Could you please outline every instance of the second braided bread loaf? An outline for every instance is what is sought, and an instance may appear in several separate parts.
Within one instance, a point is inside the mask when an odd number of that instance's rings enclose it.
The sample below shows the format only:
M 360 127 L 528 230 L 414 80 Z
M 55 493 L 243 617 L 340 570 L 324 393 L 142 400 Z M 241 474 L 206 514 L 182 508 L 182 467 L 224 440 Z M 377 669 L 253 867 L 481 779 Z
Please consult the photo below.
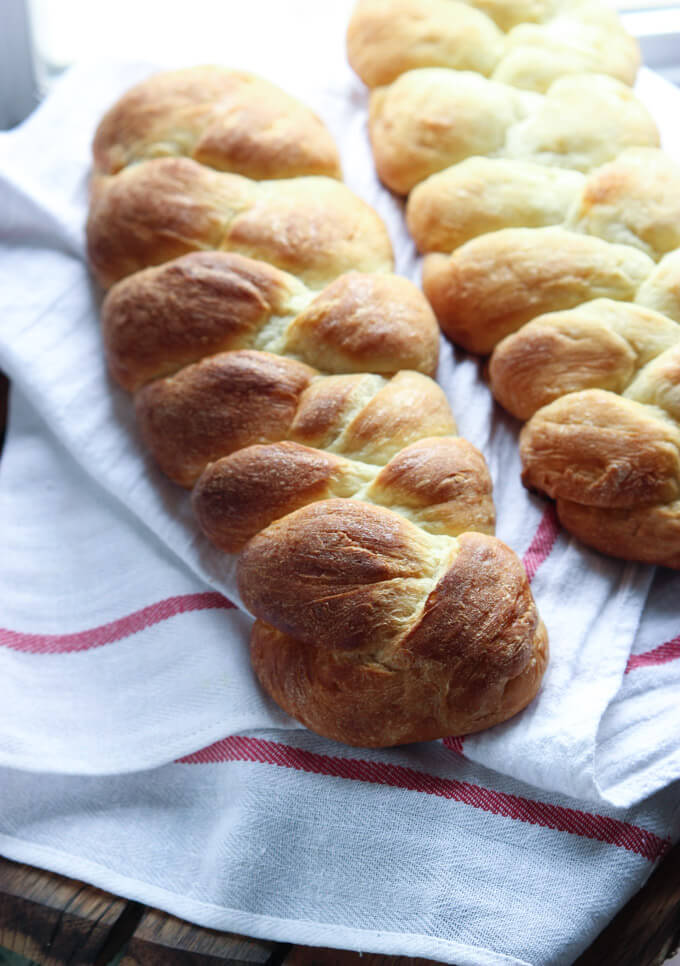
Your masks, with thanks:
M 522 478 L 527 487 L 555 498 L 560 521 L 587 544 L 628 559 L 680 567 L 680 372 L 677 348 L 680 312 L 680 166 L 658 148 L 659 136 L 651 117 L 629 88 L 637 65 L 635 45 L 604 7 L 572 0 L 525 4 L 518 0 L 469 0 L 402 0 L 403 19 L 396 25 L 382 0 L 359 0 L 348 32 L 349 59 L 373 89 L 370 128 L 377 171 L 389 188 L 408 193 L 407 223 L 420 251 L 424 253 L 423 287 L 445 333 L 466 350 L 492 355 L 489 369 L 494 396 L 517 417 L 530 420 L 521 435 Z M 363 57 L 373 37 L 374 71 Z M 523 65 L 516 55 L 526 42 Z

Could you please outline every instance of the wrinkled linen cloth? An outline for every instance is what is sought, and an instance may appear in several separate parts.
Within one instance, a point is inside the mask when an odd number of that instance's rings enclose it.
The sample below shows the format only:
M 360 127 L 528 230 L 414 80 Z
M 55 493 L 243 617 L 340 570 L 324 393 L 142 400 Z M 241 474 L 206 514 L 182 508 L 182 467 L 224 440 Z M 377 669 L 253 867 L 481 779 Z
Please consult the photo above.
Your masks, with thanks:
M 168 482 L 152 464 L 136 434 L 130 398 L 107 377 L 98 328 L 99 293 L 87 273 L 84 240 L 91 138 L 100 115 L 125 89 L 151 72 L 149 64 L 74 67 L 23 126 L 0 135 L 0 364 L 12 381 L 9 429 L 0 470 L 0 850 L 7 856 L 75 876 L 203 924 L 290 941 L 432 957 L 460 964 L 569 964 L 644 880 L 679 832 L 680 704 L 679 574 L 612 560 L 582 546 L 559 529 L 551 508 L 521 488 L 516 422 L 493 405 L 479 362 L 443 342 L 439 375 L 463 435 L 485 452 L 494 481 L 499 535 L 522 557 L 551 640 L 552 659 L 541 692 L 524 714 L 479 736 L 384 751 L 351 750 L 309 734 L 272 704 L 259 688 L 247 662 L 250 619 L 242 610 L 235 587 L 235 559 L 216 550 L 197 532 L 186 492 Z M 318 110 L 341 146 L 346 182 L 384 216 L 395 248 L 397 271 L 419 281 L 419 264 L 405 228 L 402 205 L 376 182 L 366 133 L 366 92 L 345 63 L 342 38 L 322 28 L 320 6 L 301 0 L 291 5 L 316 37 L 311 66 L 252 40 L 248 24 L 265 11 L 256 1 L 225 43 L 224 63 L 260 72 Z M 680 92 L 644 71 L 637 87 L 661 126 L 666 148 L 680 158 L 675 126 Z

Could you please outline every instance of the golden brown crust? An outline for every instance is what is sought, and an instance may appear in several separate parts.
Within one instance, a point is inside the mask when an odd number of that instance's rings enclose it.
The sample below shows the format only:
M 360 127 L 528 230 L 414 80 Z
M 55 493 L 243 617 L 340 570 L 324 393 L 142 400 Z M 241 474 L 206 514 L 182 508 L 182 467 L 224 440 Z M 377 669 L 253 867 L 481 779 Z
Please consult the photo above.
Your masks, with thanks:
M 328 372 L 372 371 L 392 374 L 402 367 L 432 374 L 436 367 L 440 331 L 425 296 L 411 283 L 396 275 L 347 273 L 325 288 L 317 297 L 294 277 L 263 262 L 228 252 L 193 252 L 154 268 L 142 270 L 117 283 L 104 298 L 101 322 L 110 372 L 122 386 L 132 392 L 153 378 L 170 374 L 188 363 L 218 352 L 245 347 L 282 352 Z
M 520 437 L 524 484 L 556 498 L 563 526 L 589 546 L 625 559 L 680 567 L 680 426 L 680 327 L 665 317 L 636 305 L 598 300 L 571 311 L 542 316 L 496 346 L 489 369 L 495 396 L 519 418 L 530 418 Z
M 287 437 L 302 393 L 316 373 L 308 366 L 267 353 L 240 350 L 219 354 L 185 368 L 174 376 L 152 382 L 137 393 L 135 399 L 137 419 L 143 439 L 162 470 L 174 481 L 183 486 L 192 486 L 206 465 L 218 458 L 253 443 L 279 440 Z
M 117 381 L 132 392 L 151 379 L 168 374 L 205 356 L 251 344 L 254 335 L 273 314 L 283 313 L 288 302 L 298 287 L 294 279 L 266 264 L 232 254 L 217 252 L 194 252 L 159 266 L 138 272 L 116 284 L 107 295 L 102 306 L 101 322 L 109 367 Z
M 328 178 L 308 177 L 261 183 L 254 205 L 237 216 L 231 223 L 220 247 L 228 250 L 236 250 L 252 257 L 266 260 L 297 276 L 311 286 L 319 288 L 343 273 L 352 270 L 364 272 L 391 271 L 393 267 L 392 247 L 385 226 L 375 211 L 343 184 Z
M 492 482 L 483 455 L 463 438 L 441 437 L 424 439 L 414 443 L 397 453 L 380 472 L 367 491 L 366 497 L 372 501 L 399 511 L 429 532 L 457 536 L 468 529 L 493 535 L 495 523 L 495 512 L 492 495 Z
M 557 499 L 558 518 L 565 528 L 585 544 L 601 552 L 624 559 L 680 569 L 680 501 L 621 509 L 606 509 L 588 506 L 562 499 Z
M 522 479 L 525 485 L 553 497 L 604 508 L 627 508 L 676 500 L 680 494 L 680 428 L 660 410 L 634 402 L 611 393 L 595 389 L 570 394 L 539 410 L 523 428 L 520 438 L 520 449 L 523 467 Z
M 627 246 L 612 245 L 599 239 L 579 235 L 560 228 L 520 229 L 495 232 L 470 241 L 449 256 L 434 254 L 425 257 L 423 269 L 423 286 L 444 331 L 450 338 L 470 351 L 484 354 L 490 352 L 499 340 L 538 315 L 548 312 L 567 309 L 589 300 L 602 297 L 618 300 L 632 299 L 642 281 L 652 271 L 653 263 L 643 253 Z
M 315 382 L 309 386 L 303 397 L 291 429 L 292 438 L 297 442 L 320 449 L 328 449 L 341 437 L 343 430 L 353 413 L 359 412 L 386 383 L 383 377 L 365 374 L 352 374 L 343 376 L 332 376 Z
M 680 425 L 680 340 L 675 345 L 663 352 L 651 361 L 641 370 L 625 392 L 626 398 L 658 408 L 665 412 L 676 424 Z
M 526 109 L 521 95 L 511 87 L 490 81 L 473 72 L 456 72 L 441 68 L 429 68 L 403 73 L 391 86 L 374 89 L 370 101 L 369 130 L 376 168 L 381 181 L 394 192 L 405 195 L 418 183 L 434 173 L 473 156 L 498 152 L 505 142 L 507 130 L 523 116 Z
M 445 396 L 440 387 L 429 378 L 414 372 L 400 372 L 388 381 L 378 376 L 360 375 L 327 377 L 312 384 L 303 395 L 291 431 L 291 438 L 306 445 L 338 452 L 369 463 L 385 463 L 400 450 L 424 436 L 450 435 L 457 430 Z
M 472 7 L 448 0 L 362 0 L 355 8 L 348 28 L 347 43 L 349 63 L 370 88 L 391 83 L 408 70 L 425 67 L 447 67 L 459 70 L 472 70 L 488 75 L 498 63 L 503 47 L 503 36 L 492 20 Z
M 403 641 L 403 649 L 414 658 L 430 658 L 461 665 L 472 679 L 482 678 L 487 687 L 495 677 L 506 679 L 514 677 L 526 666 L 529 659 L 538 617 L 524 569 L 515 554 L 499 540 L 474 533 L 465 533 L 459 539 L 459 552 L 427 598 L 418 623 Z
M 352 486 L 344 480 L 352 471 L 352 464 L 338 456 L 290 442 L 249 446 L 207 465 L 192 492 L 192 502 L 200 526 L 211 541 L 226 552 L 237 553 L 252 537 L 271 523 L 311 502 L 337 496 L 351 496 Z
M 546 94 L 524 120 L 509 130 L 503 153 L 506 157 L 562 167 L 585 173 L 616 158 L 628 148 L 659 147 L 660 135 L 652 116 L 627 85 L 605 75 L 587 73 L 561 76 L 554 80 Z M 588 103 L 588 111 L 583 110 L 584 103 Z
M 537 616 L 525 573 L 516 557 L 499 540 L 479 534 L 465 534 L 457 545 L 427 547 L 416 528 L 404 526 L 396 515 L 349 501 L 328 501 L 301 510 L 264 531 L 249 544 L 241 559 L 238 582 L 247 605 L 259 618 L 250 643 L 253 665 L 263 686 L 285 710 L 322 735 L 354 745 L 383 746 L 477 731 L 511 717 L 535 696 L 547 661 L 547 635 Z M 321 546 L 329 548 L 334 568 L 329 571 Z M 371 509 L 371 526 L 367 529 L 363 509 Z M 286 572 L 282 562 L 292 558 L 296 564 Z M 404 595 L 394 593 L 395 578 L 404 589 Z M 262 582 L 270 592 L 257 589 Z
M 595 387 L 622 394 L 642 366 L 647 367 L 630 398 L 659 405 L 655 394 L 657 375 L 660 388 L 664 381 L 660 372 L 665 374 L 666 385 L 670 387 L 674 380 L 674 367 L 662 362 L 651 363 L 659 353 L 680 343 L 680 326 L 659 314 L 630 303 L 596 300 L 572 310 L 540 316 L 500 342 L 492 354 L 489 370 L 492 389 L 496 399 L 514 415 L 521 419 L 528 419 L 541 407 L 568 393 Z
M 517 712 L 535 694 L 546 662 L 546 642 L 520 562 L 501 544 L 488 538 L 452 537 L 470 526 L 492 531 L 494 519 L 490 477 L 480 454 L 466 442 L 449 438 L 456 429 L 444 392 L 427 376 L 437 365 L 438 334 L 433 314 L 419 292 L 405 280 L 378 274 L 392 267 L 389 239 L 378 217 L 343 186 L 325 177 L 282 178 L 309 147 L 290 145 L 310 120 L 293 106 L 280 125 L 281 98 L 265 104 L 240 75 L 209 72 L 160 77 L 122 99 L 100 128 L 95 149 L 100 170 L 94 179 L 88 241 L 93 266 L 104 286 L 136 272 L 114 287 L 104 302 L 103 324 L 111 370 L 122 384 L 134 391 L 140 432 L 162 470 L 183 487 L 195 485 L 192 502 L 201 526 L 218 547 L 242 554 L 238 579 L 244 602 L 280 636 L 290 633 L 308 649 L 321 642 L 319 670 L 337 697 L 347 680 L 354 692 L 347 709 L 330 697 L 325 712 L 339 716 L 330 733 L 342 737 L 344 711 L 351 710 L 353 737 L 382 745 L 486 727 Z M 374 704 L 364 685 L 370 677 L 382 683 Z M 465 617 L 464 595 L 472 593 L 474 612 Z M 324 376 L 305 361 L 344 374 Z M 255 182 L 235 172 L 280 180 Z M 387 502 L 397 513 L 362 501 Z M 324 685 L 313 686 L 322 703 Z
M 612 10 L 579 0 L 358 0 L 347 37 L 350 61 L 372 90 L 369 126 L 378 177 L 396 193 L 409 193 L 406 222 L 419 250 L 425 254 L 422 285 L 446 335 L 470 351 L 491 355 L 489 373 L 494 396 L 516 417 L 530 420 L 520 436 L 524 484 L 557 498 L 563 520 L 589 544 L 630 559 L 676 564 L 680 557 L 676 511 L 680 489 L 680 326 L 680 228 L 680 166 L 660 150 L 655 123 L 630 89 L 640 57 L 635 42 L 626 35 Z M 486 45 L 479 39 L 492 22 Z
M 636 245 L 656 260 L 680 247 L 680 165 L 663 151 L 650 148 L 638 148 L 625 151 L 614 161 L 597 169 L 587 179 L 579 203 L 570 214 L 569 226 L 615 243 Z
M 456 433 L 456 425 L 445 395 L 439 384 L 418 373 L 405 371 L 398 373 L 381 387 L 367 404 L 361 408 L 345 428 L 342 439 L 342 451 L 355 458 L 371 462 L 384 463 L 406 446 L 424 437 L 437 436 L 449 436 Z
M 527 420 L 543 406 L 568 393 L 591 388 L 598 388 L 621 393 L 635 372 L 635 353 L 625 339 L 603 326 L 599 326 L 586 319 L 578 319 L 565 312 L 544 316 L 523 326 L 518 332 L 503 339 L 496 347 L 491 357 L 489 372 L 494 396 L 506 409 L 519 419 Z
M 532 657 L 523 671 L 506 685 L 500 704 L 483 714 L 477 704 L 483 687 L 449 688 L 448 697 L 443 696 L 450 679 L 440 664 L 433 664 L 428 672 L 415 673 L 412 669 L 388 669 L 377 663 L 356 663 L 335 652 L 307 645 L 259 620 L 251 633 L 251 658 L 254 670 L 267 693 L 289 714 L 320 735 L 356 747 L 385 747 L 477 732 L 509 719 L 529 704 L 538 691 L 548 660 L 548 641 L 544 625 L 540 622 L 534 636 Z
M 635 299 L 636 303 L 656 311 L 675 321 L 680 323 L 680 249 L 667 255 L 661 260 L 654 270 L 643 283 L 639 290 Z
M 450 553 L 449 543 L 440 544 L 398 515 L 356 500 L 332 500 L 310 505 L 277 521 L 250 541 L 240 557 L 238 576 L 240 594 L 247 608 L 258 617 L 307 643 L 323 642 L 324 647 L 343 650 L 370 649 L 375 652 L 394 641 L 395 626 L 406 626 L 422 603 L 443 559 Z
M 392 267 L 392 249 L 385 227 L 375 212 L 343 184 L 328 178 L 309 177 L 269 182 L 255 182 L 235 174 L 219 173 L 186 158 L 161 158 L 139 163 L 111 177 L 99 177 L 94 180 L 87 232 L 89 259 L 99 281 L 105 288 L 133 272 L 199 249 L 225 249 L 267 261 L 297 276 L 311 286 L 320 287 L 350 268 L 362 271 L 389 271 Z
M 564 223 L 584 183 L 584 176 L 578 172 L 527 162 L 475 156 L 433 175 L 412 189 L 407 204 L 407 225 L 420 252 L 450 252 L 471 239 L 486 233 L 512 227 L 545 227 Z
M 251 203 L 254 183 L 235 175 L 220 175 L 183 158 L 144 162 L 125 170 L 115 177 L 95 176 L 91 186 L 91 200 L 87 226 L 88 257 L 97 279 L 104 288 L 135 271 L 164 262 L 193 250 L 219 247 L 225 230 L 228 211 L 220 205 L 220 195 L 226 194 L 232 207 L 237 210 Z
M 455 424 L 442 389 L 428 377 L 412 372 L 397 373 L 391 380 L 368 374 L 321 377 L 314 369 L 284 357 L 254 350 L 235 350 L 214 355 L 179 371 L 176 375 L 151 382 L 136 393 L 137 418 L 144 441 L 163 471 L 180 485 L 192 486 L 207 464 L 246 446 L 286 439 L 318 449 L 325 449 L 368 463 L 384 464 L 403 448 L 425 436 L 447 436 L 455 432 Z M 488 517 L 483 505 L 472 516 Z
M 421 440 L 402 449 L 383 469 L 291 442 L 249 446 L 208 465 L 195 485 L 192 500 L 200 526 L 213 543 L 228 552 L 237 552 L 261 530 L 282 517 L 313 502 L 335 498 L 357 497 L 397 511 L 429 533 L 455 536 L 469 529 L 493 535 L 495 519 L 491 480 L 483 457 L 471 444 L 460 438 L 436 437 Z
M 244 175 L 255 180 L 293 177 L 312 174 L 341 178 L 339 157 L 331 136 L 320 120 L 305 106 L 265 80 L 244 72 L 207 66 L 157 74 L 130 89 L 104 116 L 95 135 L 93 150 L 96 166 L 101 173 L 114 174 L 132 163 L 163 156 L 186 156 L 211 167 Z
M 604 75 L 580 74 L 557 78 L 544 96 L 523 92 L 508 84 L 485 78 L 476 73 L 438 68 L 426 68 L 403 73 L 390 86 L 377 88 L 370 95 L 369 129 L 377 173 L 387 187 L 399 194 L 406 194 L 424 179 L 472 157 L 484 155 L 586 172 L 613 160 L 628 148 L 659 147 L 659 132 L 652 118 L 626 85 Z M 589 111 L 584 113 L 583 103 L 589 103 Z
M 287 350 L 300 355 L 307 362 L 324 371 L 347 372 L 355 371 L 393 373 L 399 369 L 411 369 L 433 376 L 437 366 L 439 346 L 439 331 L 433 312 L 420 290 L 406 279 L 399 276 L 349 272 L 327 286 L 292 324 L 287 341 Z
M 634 148 L 623 152 L 616 160 L 595 169 L 586 178 L 578 172 L 529 161 L 477 157 L 466 160 L 431 176 L 411 191 L 407 207 L 407 223 L 419 250 L 449 252 L 476 236 L 510 227 L 543 227 L 558 225 L 617 244 L 632 245 L 657 261 L 680 245 L 680 166 L 663 152 L 653 148 Z

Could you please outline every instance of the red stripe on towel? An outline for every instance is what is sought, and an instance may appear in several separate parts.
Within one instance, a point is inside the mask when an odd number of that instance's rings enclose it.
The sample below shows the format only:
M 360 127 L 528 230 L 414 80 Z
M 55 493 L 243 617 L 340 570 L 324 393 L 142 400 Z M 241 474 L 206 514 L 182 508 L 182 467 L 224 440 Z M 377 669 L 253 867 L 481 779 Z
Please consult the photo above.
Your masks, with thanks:
M 529 581 L 533 580 L 538 569 L 550 554 L 560 532 L 555 506 L 551 503 L 546 509 L 542 517 L 536 532 L 527 551 L 522 559 Z
M 55 635 L 31 634 L 0 628 L 0 645 L 22 652 L 36 654 L 58 654 L 82 651 L 102 646 L 122 639 L 175 616 L 192 611 L 212 609 L 230 609 L 235 606 L 222 595 L 216 592 L 204 592 L 171 597 L 141 609 L 109 623 L 76 633 Z
M 444 738 L 442 743 L 450 750 L 460 755 L 464 755 L 464 742 L 465 736 L 452 736 Z
M 637 668 L 661 665 L 680 658 L 680 634 L 679 636 L 657 647 L 650 651 L 635 655 L 631 655 L 628 661 L 625 672 L 627 674 L 631 671 Z
M 640 827 L 605 816 L 503 793 L 466 782 L 442 778 L 402 766 L 354 758 L 338 757 L 315 753 L 276 742 L 241 736 L 230 736 L 202 750 L 179 759 L 179 763 L 190 764 L 247 761 L 289 768 L 304 772 L 387 786 L 432 795 L 465 804 L 497 815 L 607 843 L 635 853 L 651 861 L 658 860 L 670 847 L 670 841 Z

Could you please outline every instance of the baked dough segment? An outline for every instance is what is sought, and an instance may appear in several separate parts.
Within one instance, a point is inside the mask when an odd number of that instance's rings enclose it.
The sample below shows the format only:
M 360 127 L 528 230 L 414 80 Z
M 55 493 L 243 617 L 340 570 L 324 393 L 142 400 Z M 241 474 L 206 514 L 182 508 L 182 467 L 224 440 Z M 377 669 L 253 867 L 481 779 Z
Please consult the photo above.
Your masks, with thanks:
M 335 143 L 322 121 L 302 104 L 269 82 L 246 72 L 206 66 L 156 74 L 130 89 L 106 114 L 98 126 L 93 145 L 95 168 L 100 174 L 115 174 L 129 165 L 154 158 L 184 156 L 216 169 L 244 175 L 253 180 L 319 175 L 341 178 L 340 161 Z
M 485 78 L 477 73 L 439 68 L 425 68 L 400 75 L 391 85 L 375 89 L 370 96 L 369 131 L 377 173 L 385 185 L 398 194 L 407 194 L 426 178 L 468 158 L 480 156 L 530 162 L 584 172 L 612 160 L 629 147 L 659 147 L 659 132 L 648 111 L 625 84 L 601 74 L 575 74 L 557 78 L 544 95 L 523 91 L 511 85 Z
M 336 500 L 303 508 L 273 525 L 247 544 L 239 571 L 241 593 L 249 609 L 258 615 L 252 638 L 252 660 L 261 682 L 277 702 L 318 733 L 351 745 L 382 746 L 481 730 L 521 710 L 534 696 L 547 664 L 547 634 L 539 618 L 520 561 L 503 543 L 482 534 L 465 532 L 459 539 L 428 536 L 394 514 L 351 500 Z
M 139 430 L 158 466 L 177 484 L 190 488 L 196 517 L 206 536 L 228 553 L 242 551 L 238 580 L 244 601 L 258 619 L 252 641 L 254 668 L 268 692 L 288 711 L 322 734 L 352 743 L 387 745 L 487 727 L 516 713 L 536 695 L 547 659 L 547 642 L 522 565 L 510 550 L 493 537 L 494 513 L 490 475 L 480 452 L 459 437 L 445 394 L 430 377 L 437 364 L 438 326 L 423 293 L 392 273 L 391 248 L 379 217 L 339 182 L 315 174 L 289 178 L 289 164 L 277 169 L 277 156 L 291 131 L 310 127 L 314 149 L 325 143 L 303 109 L 288 109 L 285 97 L 271 99 L 281 122 L 260 104 L 263 88 L 241 77 L 200 72 L 161 76 L 137 88 L 109 112 L 94 142 L 97 160 L 88 233 L 91 262 L 107 292 L 102 309 L 102 329 L 111 373 L 134 396 Z M 354 689 L 321 720 L 304 707 L 322 700 L 325 687 L 343 690 L 343 655 L 357 634 L 367 646 L 353 654 Z M 287 687 L 284 651 L 303 669 L 322 650 L 328 668 L 323 681 L 297 674 L 294 692 Z M 402 684 L 395 690 L 383 673 L 373 675 L 377 650 L 403 654 Z M 249 151 L 232 153 L 234 129 L 242 146 L 254 138 L 253 170 L 240 164 Z M 277 641 L 264 654 L 262 628 Z M 281 126 L 283 141 L 268 137 Z M 233 121 L 242 109 L 247 124 Z M 356 730 L 345 727 L 350 711 Z
M 108 293 L 102 305 L 101 322 L 109 369 L 119 383 L 132 392 L 152 379 L 171 374 L 186 365 L 222 351 L 245 348 L 277 352 L 329 373 L 373 372 L 391 374 L 405 367 L 433 376 L 437 366 L 439 333 L 434 315 L 419 290 L 405 279 L 391 274 L 347 272 L 317 293 L 294 276 L 262 262 L 235 253 L 196 252 L 135 273 L 118 283 Z
M 571 308 L 591 299 L 604 298 L 626 301 L 633 299 L 655 268 L 649 256 L 630 246 L 614 245 L 597 238 L 554 227 L 537 229 L 511 228 L 483 235 L 465 244 L 450 256 L 431 254 L 425 260 L 423 268 L 423 286 L 443 330 L 454 341 L 473 352 L 488 354 L 501 339 L 541 313 Z
M 129 274 L 197 250 L 235 251 L 263 261 L 296 275 L 310 286 L 320 288 L 345 271 L 391 271 L 393 267 L 392 247 L 384 225 L 375 212 L 340 181 L 315 176 L 257 182 L 236 174 L 216 172 L 188 158 L 163 158 L 140 162 L 113 176 L 99 176 L 94 179 L 87 229 L 89 261 L 101 285 L 106 288 Z
M 594 171 L 579 183 L 558 182 L 564 193 L 560 206 L 541 206 L 541 191 L 534 195 L 533 221 L 560 222 L 561 227 L 501 228 L 505 215 L 513 222 L 519 206 L 512 187 L 523 198 L 536 181 L 547 190 L 550 180 L 536 175 L 536 167 L 509 167 L 508 163 L 490 159 L 478 167 L 473 159 L 468 172 L 452 169 L 425 182 L 413 194 L 410 218 L 423 249 L 433 242 L 454 242 L 461 225 L 472 235 L 476 226 L 462 204 L 449 222 L 431 215 L 437 180 L 446 183 L 449 199 L 462 183 L 471 196 L 473 179 L 486 179 L 491 188 L 474 220 L 479 224 L 494 210 L 496 230 L 482 231 L 457 246 L 450 256 L 432 253 L 425 258 L 424 287 L 445 331 L 457 342 L 474 352 L 492 353 L 489 370 L 493 394 L 513 415 L 530 421 L 522 436 L 523 480 L 533 490 L 555 497 L 562 521 L 582 521 L 575 504 L 603 513 L 597 528 L 578 523 L 578 536 L 585 542 L 625 558 L 676 566 L 680 547 L 675 505 L 664 460 L 649 457 L 648 431 L 665 434 L 669 419 L 677 429 L 680 412 L 672 402 L 680 390 L 677 344 L 680 339 L 680 167 L 658 149 L 634 149 Z M 612 491 L 605 501 L 586 483 L 569 493 L 570 481 L 589 477 L 593 452 L 601 473 L 626 480 L 631 494 L 634 481 L 646 481 L 629 506 L 644 515 L 639 529 L 621 526 L 620 505 Z M 633 432 L 615 396 L 607 400 L 607 417 L 593 433 L 590 389 L 620 394 L 643 405 Z M 552 405 L 564 396 L 559 434 L 552 429 Z M 612 448 L 607 434 L 617 436 L 626 448 Z M 660 541 L 659 532 L 664 520 L 669 533 Z M 418 191 L 426 204 L 416 205 Z M 434 231 L 426 219 L 434 217 Z
M 407 71 L 419 68 L 436 67 L 475 71 L 521 88 L 544 92 L 556 77 L 571 73 L 595 72 L 609 75 L 632 86 L 639 63 L 639 51 L 636 43 L 623 29 L 617 16 L 602 4 L 586 0 L 455 0 L 361 0 L 355 7 L 348 29 L 347 45 L 350 64 L 368 87 L 373 88 L 391 83 Z

